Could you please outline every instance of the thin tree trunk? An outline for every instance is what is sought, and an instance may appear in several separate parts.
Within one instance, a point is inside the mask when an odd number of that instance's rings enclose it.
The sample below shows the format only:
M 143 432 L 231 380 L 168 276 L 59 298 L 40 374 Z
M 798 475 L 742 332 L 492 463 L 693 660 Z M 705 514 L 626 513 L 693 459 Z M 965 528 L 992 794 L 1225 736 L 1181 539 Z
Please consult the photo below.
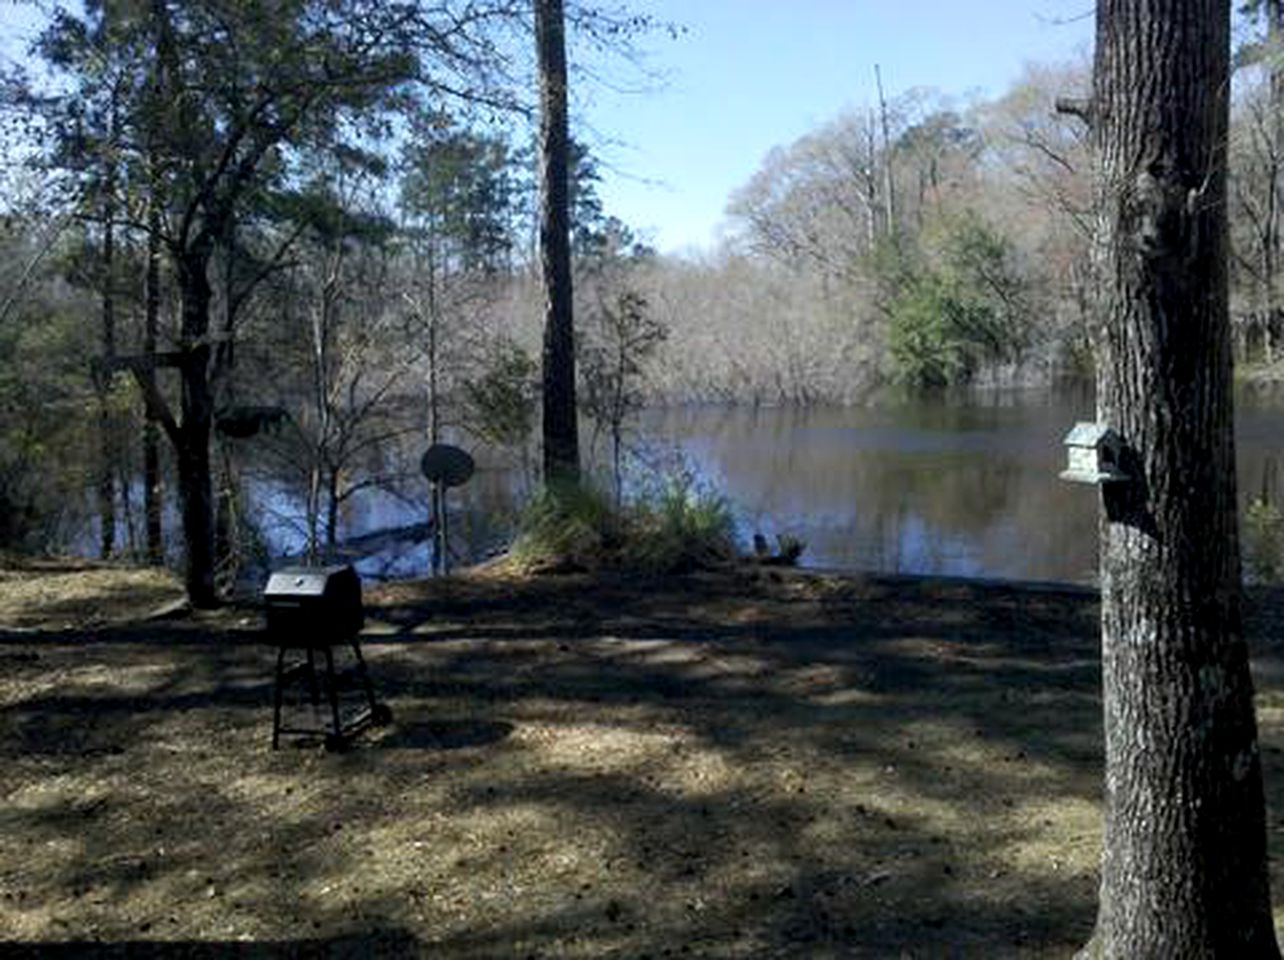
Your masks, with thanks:
M 437 330 L 438 321 L 435 291 L 435 256 L 430 246 L 429 255 L 429 323 L 428 330 L 429 352 L 429 385 L 429 445 L 434 446 L 440 442 L 440 409 Z M 430 490 L 430 524 L 432 541 L 430 563 L 432 575 L 442 573 L 445 562 L 445 520 L 441 485 L 434 481 Z
M 440 442 L 440 411 L 438 337 L 440 301 L 438 282 L 437 230 L 435 224 L 429 234 L 426 252 L 427 287 L 428 357 L 428 438 L 430 446 Z
M 212 296 L 207 274 L 208 256 L 198 251 L 177 258 L 178 280 L 182 303 L 182 337 L 185 350 L 180 372 L 182 381 L 181 402 L 182 419 L 177 432 L 176 461 L 186 553 L 184 580 L 189 600 L 196 608 L 211 608 L 219 605 L 214 582 L 214 524 L 210 448 L 213 419 L 213 397 L 209 382 L 210 345 L 208 341 L 209 313 Z
M 115 419 L 110 408 L 111 375 L 105 373 L 97 382 L 97 397 L 99 409 L 99 457 L 98 499 L 100 524 L 100 556 L 105 559 L 113 554 L 116 543 L 116 485 L 115 480 L 117 452 Z M 107 371 L 116 354 L 115 303 L 115 161 L 108 156 L 103 187 L 101 317 L 102 352 Z M 114 110 L 107 138 L 109 150 L 114 139 Z
M 433 522 L 432 541 L 432 571 L 434 575 L 445 575 L 449 573 L 449 563 L 448 522 L 445 484 L 440 482 L 432 482 L 430 492 Z
M 339 518 L 339 498 L 340 474 L 338 468 L 332 468 L 328 470 L 327 481 L 327 510 L 325 530 L 326 555 L 327 559 L 333 558 L 337 545 L 337 533 Z
M 874 67 L 879 101 L 881 130 L 883 145 L 884 200 L 886 221 L 885 232 L 890 236 L 896 233 L 896 213 L 895 186 L 890 137 L 890 126 L 879 66 Z
M 1277 957 L 1266 870 L 1264 804 L 1247 650 L 1242 633 L 1227 287 L 1226 153 L 1229 87 L 1229 0 L 1098 0 L 1093 128 L 1102 169 L 1097 259 L 1101 295 L 1097 366 L 1099 419 L 1122 434 L 1125 465 L 1133 480 L 1104 486 L 1101 526 L 1102 637 L 1106 766 L 1104 847 L 1097 929 L 1083 956 L 1159 960 Z
M 330 437 L 331 413 L 327 389 L 329 368 L 331 275 L 329 270 L 322 284 L 321 303 L 312 315 L 313 383 L 313 402 L 317 424 L 310 468 L 307 513 L 308 531 L 307 562 L 312 563 L 318 562 L 320 551 L 320 533 L 323 488 L 330 489 L 325 476 Z
M 579 479 L 579 464 L 569 223 L 567 72 L 566 68 L 563 0 L 534 0 L 540 83 L 540 232 L 541 276 L 544 305 L 543 377 L 543 418 L 544 472 L 546 481 Z
M 240 564 L 240 483 L 233 452 L 229 445 L 220 439 L 216 445 L 219 456 L 218 484 L 215 505 L 215 587 L 220 597 L 230 596 L 234 592 Z
M 128 556 L 135 559 L 140 555 L 137 526 L 135 519 L 132 496 L 130 494 L 132 480 L 131 473 L 131 466 L 125 457 L 121 456 L 116 459 L 118 464 L 117 481 L 118 487 L 122 492 L 120 505 L 125 531 L 125 547 Z
M 1265 254 L 1266 315 L 1264 343 L 1265 359 L 1268 364 L 1274 361 L 1274 334 L 1280 323 L 1281 312 L 1277 277 L 1280 256 L 1281 236 L 1284 231 L 1284 186 L 1281 182 L 1281 163 L 1284 158 L 1284 64 L 1280 60 L 1284 47 L 1284 4 L 1279 0 L 1265 0 L 1270 100 L 1270 146 L 1268 211 L 1266 228 L 1268 235 Z
M 235 448 L 219 436 L 216 440 L 218 455 L 218 470 L 215 503 L 215 553 L 216 588 L 221 596 L 230 596 L 234 590 L 241 566 L 240 521 L 241 476 Z M 212 366 L 216 376 L 227 376 L 227 384 L 223 402 L 230 406 L 235 403 L 233 368 L 235 364 L 234 326 L 236 306 L 236 218 L 229 214 L 222 227 L 220 245 L 223 251 L 222 310 Z
M 155 412 L 146 404 L 146 415 L 143 434 L 143 485 L 147 559 L 149 564 L 162 565 L 164 558 L 162 523 L 162 497 L 160 467 L 160 429 Z M 160 297 L 160 224 L 158 186 L 154 180 L 152 196 L 149 201 L 146 262 L 144 331 L 143 336 L 143 355 L 146 360 L 155 356 L 159 323 Z M 154 378 L 154 367 L 148 366 L 146 376 Z
M 866 169 L 864 176 L 864 182 L 866 194 L 867 222 L 867 247 L 872 251 L 875 245 L 877 230 L 877 191 L 877 133 L 873 114 L 871 110 L 867 117 L 867 125 L 866 129 L 868 150 Z
M 617 338 L 616 349 L 616 361 L 610 409 L 613 475 L 615 500 L 617 508 L 622 505 L 622 474 L 623 426 L 627 411 L 626 395 L 628 375 L 627 343 L 622 335 Z M 622 312 L 620 323 L 624 322 Z

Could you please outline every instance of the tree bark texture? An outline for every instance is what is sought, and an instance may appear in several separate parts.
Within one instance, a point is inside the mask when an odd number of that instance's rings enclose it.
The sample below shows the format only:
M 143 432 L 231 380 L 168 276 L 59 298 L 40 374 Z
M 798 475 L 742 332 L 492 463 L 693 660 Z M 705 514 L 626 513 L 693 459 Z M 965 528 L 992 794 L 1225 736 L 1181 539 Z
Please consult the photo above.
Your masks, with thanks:
M 543 425 L 544 473 L 546 481 L 578 479 L 579 465 L 569 217 L 567 69 L 565 51 L 565 26 L 562 0 L 534 0 L 535 23 L 540 89 L 540 249 L 542 290 L 544 303 L 543 376 Z
M 1277 957 L 1266 866 L 1264 802 L 1247 651 L 1242 632 L 1227 284 L 1226 145 L 1228 119 L 1230 14 L 1228 0 L 1098 0 L 1093 127 L 1101 168 L 1100 220 L 1095 253 L 1100 293 L 1097 366 L 1099 419 L 1122 434 L 1131 481 L 1104 485 L 1101 530 L 1102 633 L 1106 767 L 1104 845 L 1097 930 L 1084 956 L 1118 958 Z

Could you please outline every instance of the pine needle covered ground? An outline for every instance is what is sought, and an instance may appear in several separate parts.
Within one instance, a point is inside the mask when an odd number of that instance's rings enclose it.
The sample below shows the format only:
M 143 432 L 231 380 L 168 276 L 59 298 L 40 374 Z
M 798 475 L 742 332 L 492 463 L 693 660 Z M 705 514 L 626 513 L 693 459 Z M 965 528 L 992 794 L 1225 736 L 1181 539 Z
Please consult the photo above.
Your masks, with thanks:
M 367 955 L 453 957 L 710 957 L 1063 956 L 1087 938 L 1094 914 L 1101 765 L 1095 597 L 1085 592 L 885 577 L 844 577 L 740 568 L 718 573 L 640 581 L 583 576 L 520 578 L 484 574 L 367 589 L 366 659 L 395 722 L 363 734 L 348 752 L 330 755 L 308 740 L 269 750 L 273 649 L 262 642 L 260 610 L 239 607 L 208 615 L 145 619 L 175 593 L 134 572 L 37 588 L 33 570 L 5 572 L 0 595 L 0 944 L 0 952 L 47 956 Z M 1267 783 L 1275 811 L 1284 811 L 1284 669 L 1270 604 L 1258 597 L 1253 627 Z M 1284 902 L 1279 815 L 1271 819 L 1277 902 Z

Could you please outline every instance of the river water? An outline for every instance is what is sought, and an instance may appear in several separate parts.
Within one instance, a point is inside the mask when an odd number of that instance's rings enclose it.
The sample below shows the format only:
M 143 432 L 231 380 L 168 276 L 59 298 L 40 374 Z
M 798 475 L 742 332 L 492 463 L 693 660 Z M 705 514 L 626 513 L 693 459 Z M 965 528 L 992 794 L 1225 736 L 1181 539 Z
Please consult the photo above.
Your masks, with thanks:
M 865 408 L 739 411 L 672 411 L 658 418 L 653 428 L 679 441 L 715 485 L 732 497 L 746 530 L 793 534 L 808 543 L 804 563 L 826 568 L 1091 583 L 1096 575 L 1098 490 L 1058 478 L 1065 465 L 1064 437 L 1074 422 L 1095 417 L 1091 395 L 1083 391 L 977 393 L 948 402 L 906 401 Z M 1242 397 L 1236 422 L 1241 502 L 1268 487 L 1274 497 L 1275 466 L 1284 450 L 1284 405 L 1260 398 Z
M 655 459 L 681 460 L 694 475 L 729 498 L 745 545 L 754 533 L 795 535 L 806 543 L 802 564 L 821 568 L 1083 583 L 1094 581 L 1097 559 L 1097 490 L 1058 479 L 1066 458 L 1062 440 L 1075 421 L 1094 419 L 1091 395 L 1074 390 L 978 393 L 945 401 L 891 401 L 865 408 L 758 409 L 709 407 L 648 411 L 637 423 L 633 445 Z M 520 495 L 530 482 L 510 469 L 490 469 L 451 495 L 455 547 L 463 560 L 474 559 L 503 545 Z M 1274 474 L 1284 450 L 1284 401 L 1259 396 L 1242 396 L 1237 402 L 1237 443 L 1241 504 L 1265 490 L 1279 503 Z M 426 506 L 371 495 L 353 505 L 344 518 L 346 537 L 423 522 Z M 419 539 L 376 542 L 358 564 L 365 576 L 422 575 L 428 568 L 428 548 Z M 292 545 L 277 537 L 274 545 L 283 552 Z

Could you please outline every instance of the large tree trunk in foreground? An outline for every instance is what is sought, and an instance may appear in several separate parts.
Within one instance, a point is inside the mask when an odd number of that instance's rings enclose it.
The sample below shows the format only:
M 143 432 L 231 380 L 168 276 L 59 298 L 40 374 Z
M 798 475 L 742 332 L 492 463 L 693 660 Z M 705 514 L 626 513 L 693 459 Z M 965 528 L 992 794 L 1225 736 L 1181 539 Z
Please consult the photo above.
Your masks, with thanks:
M 1102 625 L 1106 758 L 1104 849 L 1097 930 L 1084 955 L 1114 958 L 1277 957 L 1266 866 L 1264 804 L 1247 652 L 1242 633 L 1227 288 L 1226 151 L 1229 85 L 1229 0 L 1098 0 L 1094 103 L 1090 112 L 1103 173 L 1097 257 L 1101 298 L 1097 364 L 1099 418 L 1122 434 L 1131 481 L 1104 485 L 1101 536 Z
M 563 5 L 562 0 L 534 0 L 535 24 L 540 83 L 540 231 L 541 275 L 544 301 L 543 384 L 543 436 L 545 481 L 578 479 L 579 469 L 569 216 L 567 81 Z

